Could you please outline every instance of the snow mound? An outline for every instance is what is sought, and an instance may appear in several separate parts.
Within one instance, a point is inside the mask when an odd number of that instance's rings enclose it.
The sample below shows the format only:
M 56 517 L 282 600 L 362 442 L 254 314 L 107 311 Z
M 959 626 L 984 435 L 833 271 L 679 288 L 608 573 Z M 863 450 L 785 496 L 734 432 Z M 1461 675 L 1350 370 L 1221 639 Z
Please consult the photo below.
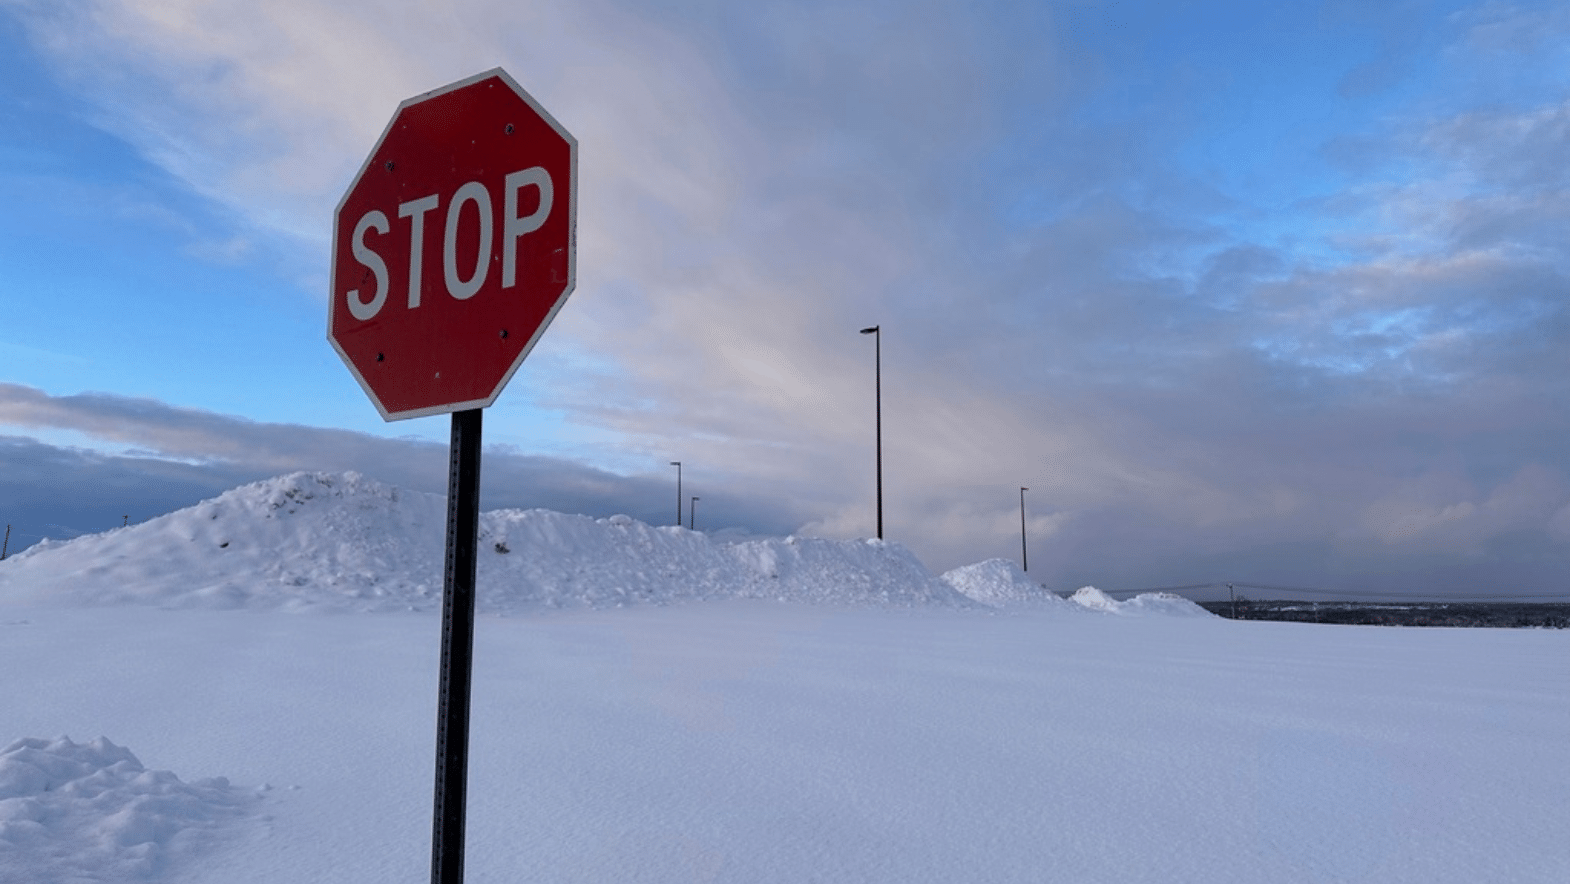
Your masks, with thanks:
M 0 565 L 0 588 L 12 598 L 28 595 L 87 605 L 147 604 L 171 607 L 362 611 L 440 609 L 446 510 L 443 496 L 401 490 L 353 473 L 296 473 L 236 488 L 208 501 L 143 523 L 61 543 L 41 542 Z M 487 613 L 569 607 L 599 608 L 720 598 L 753 598 L 843 605 L 972 607 L 975 603 L 929 572 L 902 546 L 880 542 L 788 538 L 726 543 L 680 527 L 652 527 L 623 515 L 600 519 L 536 510 L 500 510 L 480 514 L 477 607 Z
M 217 608 L 264 607 L 289 609 L 318 607 L 331 600 L 377 599 L 392 596 L 439 598 L 445 498 L 401 491 L 355 474 L 296 473 L 235 488 L 214 499 L 135 525 L 61 542 L 42 541 L 0 565 L 0 582 L 49 598 L 80 604 L 142 603 L 176 607 Z
M 1216 616 L 1195 602 L 1175 594 L 1163 592 L 1139 594 L 1121 604 L 1120 613 L 1154 614 L 1172 616 L 1211 617 Z
M 1109 613 L 1129 615 L 1142 615 L 1146 614 L 1207 617 L 1215 616 L 1196 603 L 1177 595 L 1163 592 L 1143 593 L 1125 601 L 1118 601 L 1093 586 L 1087 586 L 1079 589 L 1069 598 L 1069 602 L 1076 603 L 1087 609 Z
M 25 880 L 39 882 L 104 880 L 127 881 L 163 879 L 170 866 L 180 865 L 208 849 L 259 801 L 258 794 L 235 789 L 223 778 L 184 783 L 172 772 L 147 770 L 130 751 L 102 738 L 81 745 L 65 737 L 52 741 L 34 738 L 19 739 L 0 751 L 0 869 L 25 870 Z
M 1064 607 L 1068 604 L 1064 599 L 1046 590 L 1030 578 L 1009 560 L 997 558 L 954 569 L 942 575 L 941 579 L 960 593 L 976 602 L 993 607 L 1031 606 Z
M 535 606 L 608 608 L 643 603 L 661 604 L 693 600 L 745 598 L 846 605 L 967 607 L 972 603 L 934 576 L 905 548 L 877 541 L 834 541 L 796 537 L 725 543 L 683 528 L 651 526 L 624 516 L 601 519 L 536 510 L 501 510 L 482 514 L 480 531 L 479 604 L 503 611 Z
M 169 607 L 361 612 L 440 610 L 447 505 L 443 496 L 402 490 L 353 473 L 301 473 L 237 487 L 213 499 L 143 523 L 62 542 L 43 541 L 0 564 L 0 597 L 93 606 L 127 604 Z M 994 559 L 934 576 L 905 548 L 878 540 L 836 541 L 800 537 L 726 540 L 678 527 L 654 527 L 621 514 L 602 519 L 546 511 L 510 509 L 480 514 L 477 610 L 491 615 L 555 608 L 603 608 L 737 598 L 859 607 L 1043 607 L 1078 610 L 1033 582 L 1008 560 Z M 1087 586 L 1072 597 L 1080 607 L 1120 613 L 1205 614 L 1202 608 L 1175 596 L 1153 593 L 1121 603 Z
M 1107 595 L 1102 591 L 1092 586 L 1079 588 L 1068 600 L 1089 609 L 1108 612 L 1116 612 L 1120 610 L 1121 603 Z

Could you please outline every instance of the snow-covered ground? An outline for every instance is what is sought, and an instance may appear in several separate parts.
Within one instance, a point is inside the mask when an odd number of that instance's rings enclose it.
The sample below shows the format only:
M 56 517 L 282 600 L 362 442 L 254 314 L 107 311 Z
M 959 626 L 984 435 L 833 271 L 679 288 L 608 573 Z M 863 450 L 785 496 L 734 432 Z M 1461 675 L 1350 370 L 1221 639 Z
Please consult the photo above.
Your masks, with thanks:
M 1223 621 L 1173 597 L 1115 602 L 1088 588 L 1065 601 L 996 560 L 935 577 L 895 544 L 794 539 L 723 544 L 686 530 L 538 512 L 486 513 L 476 650 L 467 879 L 476 882 L 1570 881 L 1570 763 L 1570 635 L 1563 631 L 1407 629 Z M 255 485 L 143 525 L 37 548 L 0 565 L 0 744 L 0 832 L 0 881 L 420 882 L 428 878 L 443 502 L 347 475 L 295 475 Z

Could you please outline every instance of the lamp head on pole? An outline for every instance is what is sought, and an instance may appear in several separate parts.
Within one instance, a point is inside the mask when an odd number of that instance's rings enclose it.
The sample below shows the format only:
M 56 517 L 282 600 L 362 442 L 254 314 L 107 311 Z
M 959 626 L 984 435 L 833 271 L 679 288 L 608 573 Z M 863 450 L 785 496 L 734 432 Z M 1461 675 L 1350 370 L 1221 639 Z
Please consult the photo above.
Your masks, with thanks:
M 874 334 L 879 332 L 881 326 L 871 326 L 873 327 L 864 328 L 860 330 L 860 334 Z

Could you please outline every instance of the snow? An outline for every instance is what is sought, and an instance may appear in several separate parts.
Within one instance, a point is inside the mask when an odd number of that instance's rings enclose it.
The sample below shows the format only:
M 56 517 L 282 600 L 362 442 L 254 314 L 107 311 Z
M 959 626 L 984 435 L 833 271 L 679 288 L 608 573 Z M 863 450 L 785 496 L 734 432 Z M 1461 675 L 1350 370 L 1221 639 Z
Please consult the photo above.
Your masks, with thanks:
M 237 488 L 212 500 L 137 525 L 60 543 L 40 542 L 0 567 L 0 591 L 91 605 L 137 603 L 167 607 L 353 611 L 440 610 L 446 513 L 444 497 L 398 489 L 355 474 L 298 473 Z M 878 541 L 840 542 L 795 537 L 724 544 L 679 527 L 653 527 L 620 515 L 602 520 L 538 510 L 497 510 L 480 516 L 477 609 L 493 615 L 554 608 L 605 608 L 641 603 L 665 604 L 716 598 L 753 598 L 856 605 L 969 606 L 970 601 L 930 573 L 903 547 Z
M 147 771 L 132 753 L 102 737 L 81 745 L 63 736 L 52 741 L 34 738 L 19 739 L 0 752 L 0 867 L 8 877 L 25 868 L 27 880 L 154 880 L 166 865 L 180 865 L 201 854 L 224 821 L 242 815 L 258 797 L 235 790 L 222 777 L 185 784 L 169 771 Z
M 1064 600 L 1030 579 L 1027 575 L 1011 562 L 1003 559 L 992 559 L 954 569 L 942 575 L 942 579 L 960 593 L 973 601 L 993 607 L 1034 606 L 1064 606 Z
M 1214 616 L 1196 603 L 1175 594 L 1163 592 L 1142 593 L 1131 599 L 1120 601 L 1111 597 L 1095 587 L 1089 586 L 1077 589 L 1068 600 L 1088 610 L 1112 614 L 1131 615 L 1153 614 L 1167 616 L 1210 617 Z
M 1084 589 L 1071 602 L 1043 592 L 1006 562 L 985 562 L 935 578 L 895 544 L 791 540 L 717 542 L 690 531 L 535 512 L 488 513 L 475 651 L 467 875 L 469 881 L 1157 882 L 1570 880 L 1570 774 L 1561 753 L 1570 732 L 1570 632 L 1545 630 L 1409 629 L 1231 621 L 1200 615 L 1177 597 L 1118 600 Z M 435 716 L 442 502 L 348 475 L 296 475 L 245 487 L 162 520 L 30 551 L 0 565 L 0 725 L 13 742 L 0 756 L 0 882 L 213 881 L 417 882 L 427 880 Z M 75 744 L 61 733 L 112 737 Z

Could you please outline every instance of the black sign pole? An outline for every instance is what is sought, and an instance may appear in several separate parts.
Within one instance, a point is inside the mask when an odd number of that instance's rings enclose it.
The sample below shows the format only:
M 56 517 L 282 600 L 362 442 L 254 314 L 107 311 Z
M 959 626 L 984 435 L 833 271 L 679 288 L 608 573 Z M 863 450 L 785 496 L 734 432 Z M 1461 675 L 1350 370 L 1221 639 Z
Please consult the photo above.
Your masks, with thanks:
M 432 884 L 461 884 L 463 876 L 464 840 L 469 719 L 474 624 L 482 410 L 476 409 L 452 413 L 450 460 L 436 756 L 435 797 L 432 848 Z

